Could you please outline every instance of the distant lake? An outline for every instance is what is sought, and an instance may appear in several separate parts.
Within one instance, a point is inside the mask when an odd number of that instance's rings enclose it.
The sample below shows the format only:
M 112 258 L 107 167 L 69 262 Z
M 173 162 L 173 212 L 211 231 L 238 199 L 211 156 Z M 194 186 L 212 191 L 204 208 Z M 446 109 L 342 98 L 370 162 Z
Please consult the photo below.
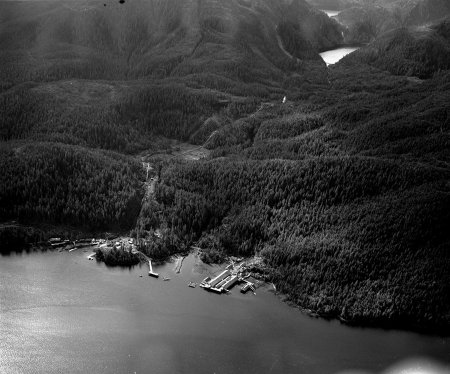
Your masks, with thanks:
M 327 10 L 320 10 L 325 13 L 330 17 L 334 17 L 337 16 L 340 12 L 341 11 Z
M 360 48 L 361 47 L 341 47 L 343 48 L 339 48 L 327 51 L 320 53 L 320 55 L 327 65 L 335 64 L 336 63 L 344 57 Z
M 198 374 L 257 373 L 297 373 L 326 374 L 347 372 L 351 369 L 380 373 L 389 366 L 402 360 L 420 358 L 421 362 L 412 365 L 424 368 L 436 362 L 440 365 L 450 365 L 450 339 L 422 335 L 410 332 L 348 327 L 337 322 L 310 318 L 282 302 L 266 288 L 244 295 L 236 288 L 228 295 L 216 295 L 198 288 L 188 288 L 187 281 L 200 281 L 211 268 L 204 265 L 192 254 L 184 261 L 181 274 L 174 273 L 174 264 L 170 263 L 154 268 L 160 275 L 170 277 L 170 282 L 148 277 L 146 266 L 129 269 L 108 268 L 103 264 L 85 259 L 91 253 L 79 250 L 72 252 L 55 252 L 14 254 L 0 257 L 0 373 L 194 373 Z

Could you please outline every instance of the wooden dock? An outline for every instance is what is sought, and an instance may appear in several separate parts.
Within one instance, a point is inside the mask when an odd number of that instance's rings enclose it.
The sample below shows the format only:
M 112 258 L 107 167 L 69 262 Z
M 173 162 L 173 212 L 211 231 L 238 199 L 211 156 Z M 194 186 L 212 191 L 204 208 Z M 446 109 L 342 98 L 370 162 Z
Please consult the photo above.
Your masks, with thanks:
M 249 290 L 255 291 L 255 285 L 247 280 L 245 280 L 251 276 L 249 275 L 242 275 L 243 270 L 242 264 L 237 265 L 232 261 L 230 265 L 227 266 L 225 270 L 212 279 L 211 277 L 207 277 L 200 282 L 200 287 L 206 290 L 215 292 L 217 293 L 230 292 L 230 290 L 235 284 L 240 283 L 245 283 L 241 288 L 241 292 L 244 293 Z
M 148 259 L 149 269 L 149 276 L 151 276 L 157 278 L 159 277 L 159 274 L 153 271 L 152 264 L 150 259 Z
M 133 253 L 136 253 L 141 256 L 146 260 L 144 261 L 148 261 L 149 268 L 149 272 L 148 275 L 153 277 L 158 278 L 159 276 L 159 274 L 153 271 L 152 263 L 150 258 L 143 253 L 137 250 L 133 250 Z

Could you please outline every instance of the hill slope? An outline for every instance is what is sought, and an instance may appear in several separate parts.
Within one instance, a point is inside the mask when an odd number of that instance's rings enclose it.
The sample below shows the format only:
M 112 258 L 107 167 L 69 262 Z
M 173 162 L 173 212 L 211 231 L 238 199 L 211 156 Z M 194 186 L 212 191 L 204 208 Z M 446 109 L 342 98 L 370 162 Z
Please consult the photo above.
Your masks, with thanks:
M 372 41 L 384 33 L 400 27 L 409 26 L 424 26 L 441 21 L 450 15 L 450 3 L 445 0 L 377 0 L 373 1 L 361 0 L 343 0 L 339 1 L 329 0 L 311 0 L 310 3 L 320 9 L 337 9 L 341 12 L 334 18 L 346 28 L 345 37 L 346 43 L 366 43 Z
M 83 2 L 0 3 L 2 81 L 0 91 L 0 208 L 0 236 L 18 245 L 41 235 L 19 225 L 63 224 L 89 230 L 131 230 L 141 250 L 153 258 L 162 258 L 195 244 L 201 247 L 204 261 L 222 261 L 227 255 L 258 256 L 264 266 L 252 269 L 285 293 L 294 303 L 323 315 L 355 323 L 450 331 L 450 231 L 450 128 L 450 73 L 446 64 L 449 25 L 391 32 L 329 69 L 315 52 L 340 39 L 340 26 L 299 0 L 161 1 L 135 1 L 123 4 Z M 172 139 L 195 140 L 207 159 L 195 160 L 179 157 L 188 146 Z M 146 178 L 142 162 L 151 163 L 159 177 L 153 193 L 144 194 Z M 398 74 L 416 74 L 428 79 L 416 79 Z M 160 230 L 162 237 L 155 239 L 155 230 Z
M 72 144 L 133 152 L 150 147 L 158 136 L 187 140 L 212 113 L 223 109 L 232 98 L 246 101 L 248 96 L 261 97 L 282 96 L 287 86 L 298 83 L 326 81 L 326 68 L 316 50 L 340 44 L 342 37 L 338 24 L 302 1 L 248 0 L 232 0 L 225 2 L 214 0 L 136 0 L 121 4 L 112 1 L 105 4 L 94 0 L 80 1 L 38 1 L 0 2 L 0 98 L 4 123 L 0 133 L 0 140 L 18 139 L 51 140 Z
M 336 24 L 300 0 L 279 2 L 271 0 L 229 1 L 225 3 L 217 0 L 170 0 L 162 2 L 155 0 L 134 0 L 121 5 L 112 1 L 105 6 L 94 0 L 88 1 L 35 2 L 0 2 L 0 46 L 2 50 L 2 80 L 15 82 L 19 80 L 50 80 L 72 78 L 99 79 L 120 79 L 181 77 L 196 74 L 215 74 L 245 81 L 259 79 L 265 80 L 278 79 L 283 75 L 281 71 L 289 67 L 291 57 L 284 52 L 283 43 L 294 58 L 318 60 L 315 51 L 341 43 L 341 36 Z M 299 39 L 298 45 L 288 45 L 291 38 Z M 279 29 L 284 29 L 285 33 L 279 34 Z
M 443 228 L 450 224 L 450 211 L 449 104 L 450 76 L 447 71 L 421 83 L 362 65 L 338 64 L 330 69 L 330 84 L 304 93 L 308 98 L 282 105 L 278 104 L 240 118 L 215 132 L 208 146 L 211 150 L 211 159 L 194 162 L 179 162 L 162 165 L 161 182 L 157 185 L 156 200 L 137 227 L 141 238 L 156 227 L 153 222 L 166 222 L 175 237 L 187 242 L 198 241 L 206 261 L 218 261 L 226 255 L 249 256 L 258 253 L 264 260 L 267 267 L 260 272 L 296 304 L 328 317 L 338 317 L 348 322 L 433 330 L 442 333 L 450 331 L 450 304 L 448 298 L 450 275 L 449 231 Z
M 335 18 L 346 27 L 345 40 L 348 43 L 367 43 L 372 41 L 381 34 L 389 30 L 394 29 L 400 25 L 394 17 L 391 11 L 381 6 L 376 6 L 368 5 L 366 6 L 357 6 L 345 9 Z
M 436 72 L 450 68 L 450 24 L 448 20 L 428 28 L 419 28 L 399 29 L 388 33 L 382 36 L 371 44 L 344 58 L 342 63 L 366 63 L 372 66 L 389 71 L 394 74 L 402 75 L 415 76 L 422 78 L 427 78 Z
M 414 25 L 420 25 L 432 22 L 435 22 L 444 18 L 450 16 L 450 3 L 445 0 L 419 0 L 410 10 L 407 16 L 406 20 L 407 24 Z

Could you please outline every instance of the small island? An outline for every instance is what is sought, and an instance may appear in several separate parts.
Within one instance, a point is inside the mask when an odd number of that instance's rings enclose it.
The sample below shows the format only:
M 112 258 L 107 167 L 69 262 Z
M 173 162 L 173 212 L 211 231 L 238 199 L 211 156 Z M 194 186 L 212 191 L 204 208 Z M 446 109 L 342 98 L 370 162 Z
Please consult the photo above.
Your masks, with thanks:
M 123 249 L 121 248 L 114 247 L 110 248 L 100 248 L 95 251 L 96 259 L 103 262 L 109 266 L 134 266 L 140 262 L 139 256 L 135 253 Z

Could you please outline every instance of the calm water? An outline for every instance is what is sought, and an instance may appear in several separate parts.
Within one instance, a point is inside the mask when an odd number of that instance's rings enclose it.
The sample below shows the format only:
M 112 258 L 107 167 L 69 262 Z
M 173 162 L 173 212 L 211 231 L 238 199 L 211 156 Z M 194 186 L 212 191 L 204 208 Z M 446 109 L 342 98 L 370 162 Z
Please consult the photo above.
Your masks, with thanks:
M 327 51 L 320 53 L 320 55 L 327 65 L 335 64 L 345 56 L 359 49 L 359 47 L 341 47 L 343 48 L 339 48 Z
M 450 339 L 425 336 L 408 332 L 350 328 L 335 322 L 312 319 L 281 302 L 270 291 L 259 289 L 256 296 L 252 294 L 243 295 L 236 289 L 229 295 L 218 295 L 187 287 L 187 281 L 203 279 L 204 270 L 193 255 L 186 259 L 181 274 L 173 273 L 174 264 L 167 264 L 156 269 L 162 275 L 171 277 L 171 281 L 166 282 L 148 277 L 146 267 L 131 269 L 110 269 L 103 265 L 86 259 L 88 254 L 80 250 L 70 253 L 62 252 L 35 253 L 0 257 L 0 373 L 263 373 L 337 373 L 355 369 L 378 373 L 395 363 L 408 359 L 421 359 L 412 366 L 440 365 L 442 372 L 447 372 L 450 361 Z
M 326 13 L 329 17 L 333 17 L 337 16 L 340 12 L 341 11 L 327 10 L 322 10 L 322 12 Z

